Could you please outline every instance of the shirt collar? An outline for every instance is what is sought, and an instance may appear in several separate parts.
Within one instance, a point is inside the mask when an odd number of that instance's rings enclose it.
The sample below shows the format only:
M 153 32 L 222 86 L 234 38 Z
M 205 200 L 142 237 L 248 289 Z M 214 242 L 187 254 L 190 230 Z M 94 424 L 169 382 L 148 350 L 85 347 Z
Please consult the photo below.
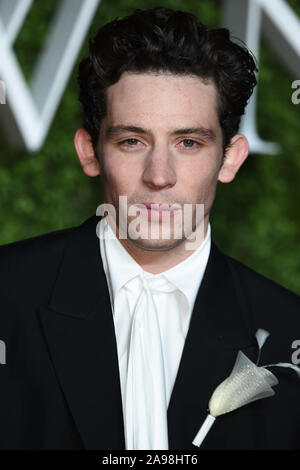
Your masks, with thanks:
M 201 245 L 187 258 L 173 267 L 163 272 L 164 276 L 173 284 L 186 295 L 191 309 L 192 308 L 200 285 L 204 274 L 209 256 L 211 244 L 211 230 L 210 223 L 208 223 L 207 231 L 204 239 Z
M 121 243 L 115 236 L 105 217 L 100 220 L 100 228 L 99 233 L 101 254 L 104 270 L 106 274 L 112 305 L 114 304 L 114 300 L 120 289 L 131 279 L 140 274 L 146 277 L 153 277 L 163 275 L 187 297 L 191 309 L 192 308 L 205 271 L 210 251 L 211 243 L 211 228 L 209 222 L 206 235 L 202 243 L 195 252 L 194 252 L 187 258 L 173 267 L 159 274 L 146 273 L 139 264 L 134 260 Z
M 131 279 L 138 275 L 143 273 L 143 269 L 131 256 L 116 237 L 113 231 L 107 222 L 106 217 L 103 217 L 100 222 L 100 226 L 99 233 L 101 254 L 104 270 L 109 281 L 108 283 L 112 304 L 113 306 L 113 301 L 121 288 Z

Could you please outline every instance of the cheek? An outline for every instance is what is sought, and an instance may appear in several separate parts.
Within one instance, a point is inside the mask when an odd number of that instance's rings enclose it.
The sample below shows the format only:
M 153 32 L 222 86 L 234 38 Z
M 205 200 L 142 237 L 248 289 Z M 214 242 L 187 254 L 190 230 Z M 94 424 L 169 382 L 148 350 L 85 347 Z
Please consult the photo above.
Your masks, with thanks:
M 186 188 L 188 192 L 191 192 L 203 194 L 203 192 L 209 192 L 211 188 L 215 186 L 217 181 L 219 169 L 216 164 L 217 160 L 215 155 L 209 155 L 208 158 L 201 158 L 201 154 L 198 160 L 192 164 L 187 166 L 183 169 L 181 173 L 182 177 L 181 179 Z
M 183 170 L 181 181 L 181 188 L 184 188 L 186 197 L 190 202 L 194 202 L 200 204 L 205 204 L 206 208 L 212 207 L 211 206 L 215 196 L 219 167 L 220 156 L 215 152 L 208 152 L 206 153 L 200 153 L 194 161 L 190 161 L 188 166 L 187 164 Z
M 138 171 L 137 165 L 130 161 L 118 157 L 117 155 L 113 156 L 111 155 L 106 161 L 104 171 L 106 183 L 108 191 L 115 191 L 118 193 L 129 193 L 137 177 Z

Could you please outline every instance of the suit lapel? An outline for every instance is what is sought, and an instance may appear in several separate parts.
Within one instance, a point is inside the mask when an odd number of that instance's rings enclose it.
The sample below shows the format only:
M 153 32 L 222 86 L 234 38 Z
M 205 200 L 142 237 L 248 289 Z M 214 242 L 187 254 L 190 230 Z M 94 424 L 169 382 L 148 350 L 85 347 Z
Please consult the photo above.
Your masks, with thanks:
M 86 449 L 125 449 L 120 384 L 116 343 L 113 320 L 105 275 L 102 266 L 99 248 L 99 240 L 96 234 L 96 225 L 98 218 L 93 217 L 72 231 L 67 242 L 64 257 L 49 305 L 41 309 L 40 314 L 44 331 L 55 371 L 75 423 Z
M 227 261 L 225 256 L 221 254 L 216 246 L 212 243 L 209 259 L 201 285 L 197 295 L 177 375 L 168 408 L 169 449 L 197 449 L 192 445 L 192 441 L 206 417 L 208 410 L 208 402 L 216 386 L 226 378 L 230 373 L 234 364 L 238 350 L 242 349 L 252 360 L 256 357 L 257 348 L 255 342 L 253 329 L 246 319 L 245 308 L 238 299 L 238 293 L 234 284 Z M 209 434 L 213 434 L 218 423 L 216 422 Z M 210 444 L 207 437 L 202 447 Z

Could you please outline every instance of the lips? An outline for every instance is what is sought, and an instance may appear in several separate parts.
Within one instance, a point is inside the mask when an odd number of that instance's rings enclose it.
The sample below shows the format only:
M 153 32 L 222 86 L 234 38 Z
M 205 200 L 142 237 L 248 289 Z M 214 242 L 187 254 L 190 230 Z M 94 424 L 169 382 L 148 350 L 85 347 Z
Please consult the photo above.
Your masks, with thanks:
M 156 202 L 148 202 L 141 204 L 137 204 L 137 206 L 146 206 L 147 208 L 148 209 L 154 211 L 172 211 L 180 209 L 180 206 L 177 204 L 160 203 Z
M 181 208 L 179 204 L 173 204 L 153 202 L 147 202 L 143 203 L 135 204 L 135 206 L 139 208 L 146 217 L 148 217 L 148 220 L 158 221 L 161 222 L 165 220 L 165 216 L 168 216 L 167 219 L 175 217 L 175 213 L 179 212 Z

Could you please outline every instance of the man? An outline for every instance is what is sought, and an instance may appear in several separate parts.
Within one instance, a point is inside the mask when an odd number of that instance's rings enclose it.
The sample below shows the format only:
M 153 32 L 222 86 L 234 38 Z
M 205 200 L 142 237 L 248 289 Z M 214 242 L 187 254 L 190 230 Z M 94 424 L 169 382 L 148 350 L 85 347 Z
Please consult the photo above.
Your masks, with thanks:
M 117 211 L 104 210 L 101 217 L 93 216 L 81 225 L 1 247 L 1 338 L 6 344 L 6 364 L 1 366 L 0 448 L 61 449 L 198 449 L 192 442 L 207 415 L 209 400 L 215 388 L 229 376 L 240 350 L 256 364 L 258 353 L 255 334 L 259 328 L 267 330 L 271 335 L 261 352 L 259 366 L 291 361 L 292 342 L 300 336 L 299 297 L 222 253 L 211 240 L 209 218 L 218 182 L 231 182 L 248 155 L 247 139 L 238 133 L 239 120 L 255 85 L 255 62 L 246 48 L 232 42 L 226 29 L 208 29 L 192 14 L 163 8 L 142 11 L 105 25 L 90 43 L 90 55 L 80 64 L 79 79 L 84 125 L 75 135 L 75 147 L 84 172 L 91 177 L 100 175 L 106 207 Z M 293 370 L 270 368 L 279 380 L 274 396 L 258 400 L 219 417 L 201 445 L 205 449 L 300 449 L 300 382 Z M 182 224 L 187 206 L 192 208 L 190 230 L 186 233 Z M 162 237 L 162 228 L 170 228 L 168 237 Z M 126 209 L 121 203 L 120 197 L 126 197 Z M 134 223 L 139 216 L 140 231 Z M 197 207 L 204 209 L 198 218 Z M 188 248 L 194 237 L 195 244 Z

